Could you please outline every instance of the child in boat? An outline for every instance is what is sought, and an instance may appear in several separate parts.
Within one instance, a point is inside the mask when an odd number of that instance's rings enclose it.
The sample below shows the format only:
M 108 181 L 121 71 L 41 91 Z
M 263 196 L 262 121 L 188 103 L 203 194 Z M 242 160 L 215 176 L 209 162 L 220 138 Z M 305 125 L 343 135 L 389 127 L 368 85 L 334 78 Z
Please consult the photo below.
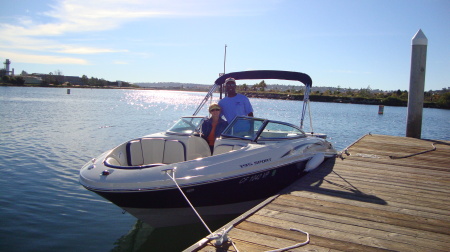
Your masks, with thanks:
M 228 122 L 224 120 L 220 117 L 221 112 L 221 108 L 218 104 L 214 103 L 215 104 L 211 104 L 209 108 L 210 118 L 206 119 L 203 123 L 201 129 L 202 133 L 202 137 L 206 140 L 210 148 L 211 152 L 211 154 L 213 153 L 214 143 L 216 138 L 220 136 L 224 129 L 228 126 Z

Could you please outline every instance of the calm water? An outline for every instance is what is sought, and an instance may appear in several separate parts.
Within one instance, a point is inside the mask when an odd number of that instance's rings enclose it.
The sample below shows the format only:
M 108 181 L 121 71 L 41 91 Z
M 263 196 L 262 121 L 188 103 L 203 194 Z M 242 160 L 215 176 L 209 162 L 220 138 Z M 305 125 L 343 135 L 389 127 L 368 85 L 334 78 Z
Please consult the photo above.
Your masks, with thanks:
M 166 130 L 180 115 L 191 115 L 205 94 L 170 91 L 109 90 L 87 89 L 71 89 L 71 95 L 66 95 L 66 89 L 49 88 L 0 87 L 0 247 L 0 251 L 179 251 L 206 235 L 204 227 L 196 225 L 174 228 L 154 229 L 138 221 L 128 214 L 122 214 L 121 209 L 83 188 L 78 182 L 79 169 L 85 162 L 122 142 L 151 133 Z M 312 102 L 311 106 L 314 131 L 326 133 L 339 151 L 367 133 L 405 136 L 406 126 L 406 107 L 385 107 L 384 115 L 378 115 L 378 106 L 325 103 Z M 298 124 L 301 102 L 259 99 L 251 99 L 257 117 L 269 118 Z M 422 138 L 450 140 L 450 110 L 424 109 Z M 213 223 L 216 228 L 224 223 Z M 199 115 L 208 115 L 205 109 Z

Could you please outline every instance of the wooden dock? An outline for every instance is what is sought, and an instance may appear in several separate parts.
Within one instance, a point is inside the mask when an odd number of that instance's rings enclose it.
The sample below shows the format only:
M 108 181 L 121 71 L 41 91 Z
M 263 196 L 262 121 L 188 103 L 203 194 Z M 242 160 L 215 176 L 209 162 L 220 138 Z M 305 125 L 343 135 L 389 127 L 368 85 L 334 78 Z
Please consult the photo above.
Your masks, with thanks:
M 233 221 L 234 227 L 228 234 L 235 247 L 228 241 L 219 247 L 214 246 L 214 242 L 202 240 L 190 247 L 185 251 L 236 251 L 235 246 L 240 251 L 269 251 L 291 246 L 306 240 L 306 235 L 289 229 L 294 228 L 310 233 L 310 243 L 288 251 L 378 251 L 382 250 L 401 251 L 450 251 L 450 141 L 429 140 L 379 135 L 366 135 L 349 147 L 347 153 L 343 152 L 342 158 L 330 159 L 319 168 L 301 179 L 278 195 L 271 198 Z

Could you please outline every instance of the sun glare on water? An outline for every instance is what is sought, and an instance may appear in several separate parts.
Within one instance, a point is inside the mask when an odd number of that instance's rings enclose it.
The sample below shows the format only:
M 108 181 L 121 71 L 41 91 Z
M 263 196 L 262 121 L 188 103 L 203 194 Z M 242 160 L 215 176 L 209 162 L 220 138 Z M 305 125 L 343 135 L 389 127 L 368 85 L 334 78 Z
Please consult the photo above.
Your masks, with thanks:
M 177 110 L 184 110 L 194 108 L 199 105 L 204 95 L 199 93 L 192 92 L 192 93 L 180 91 L 156 90 L 140 90 L 138 91 L 134 90 L 129 92 L 125 93 L 124 101 L 129 105 L 135 106 L 139 108 L 146 109 L 156 108 L 159 110 L 164 110 L 168 109 Z

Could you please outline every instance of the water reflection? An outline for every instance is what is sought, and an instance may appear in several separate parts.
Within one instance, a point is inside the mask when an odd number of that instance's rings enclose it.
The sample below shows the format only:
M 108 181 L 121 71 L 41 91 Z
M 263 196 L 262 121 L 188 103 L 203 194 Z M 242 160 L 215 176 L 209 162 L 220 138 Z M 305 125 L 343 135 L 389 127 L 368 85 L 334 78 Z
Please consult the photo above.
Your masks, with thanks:
M 181 251 L 190 246 L 195 242 L 203 238 L 209 234 L 205 227 L 201 223 L 172 227 L 158 228 L 154 228 L 139 220 L 137 220 L 130 231 L 121 237 L 114 243 L 115 247 L 110 251 L 117 252 L 121 251 L 136 252 L 144 251 L 149 252 L 153 251 L 158 252 L 163 251 L 167 252 L 172 251 Z M 218 229 L 226 224 L 236 217 L 237 215 L 230 218 L 208 222 L 207 225 L 213 231 Z
M 107 90 L 97 89 L 72 89 L 68 96 L 65 89 L 51 88 L 0 87 L 0 174 L 0 213 L 2 220 L 0 227 L 0 251 L 34 251 L 38 248 L 42 251 L 106 251 L 113 248 L 117 251 L 179 251 L 204 237 L 208 233 L 202 225 L 174 228 L 154 229 L 136 220 L 133 216 L 120 214 L 121 209 L 97 195 L 84 189 L 78 182 L 79 170 L 84 163 L 103 152 L 127 140 L 166 130 L 181 116 L 191 115 L 206 93 L 171 91 Z M 378 115 L 378 106 L 311 102 L 314 131 L 326 133 L 339 151 L 366 133 L 405 136 L 406 107 L 385 107 L 384 115 Z M 299 124 L 301 102 L 250 98 L 255 116 Z M 450 110 L 424 109 L 422 138 L 449 140 L 450 122 Z M 216 230 L 228 221 L 215 226 L 209 223 L 211 230 Z M 207 116 L 208 112 L 205 107 L 198 115 Z
M 124 93 L 123 101 L 132 106 L 143 109 L 156 109 L 160 111 L 164 111 L 170 108 L 174 110 L 180 110 L 184 111 L 187 109 L 193 110 L 199 105 L 205 94 L 206 93 L 194 92 L 168 91 L 166 90 L 131 90 Z

